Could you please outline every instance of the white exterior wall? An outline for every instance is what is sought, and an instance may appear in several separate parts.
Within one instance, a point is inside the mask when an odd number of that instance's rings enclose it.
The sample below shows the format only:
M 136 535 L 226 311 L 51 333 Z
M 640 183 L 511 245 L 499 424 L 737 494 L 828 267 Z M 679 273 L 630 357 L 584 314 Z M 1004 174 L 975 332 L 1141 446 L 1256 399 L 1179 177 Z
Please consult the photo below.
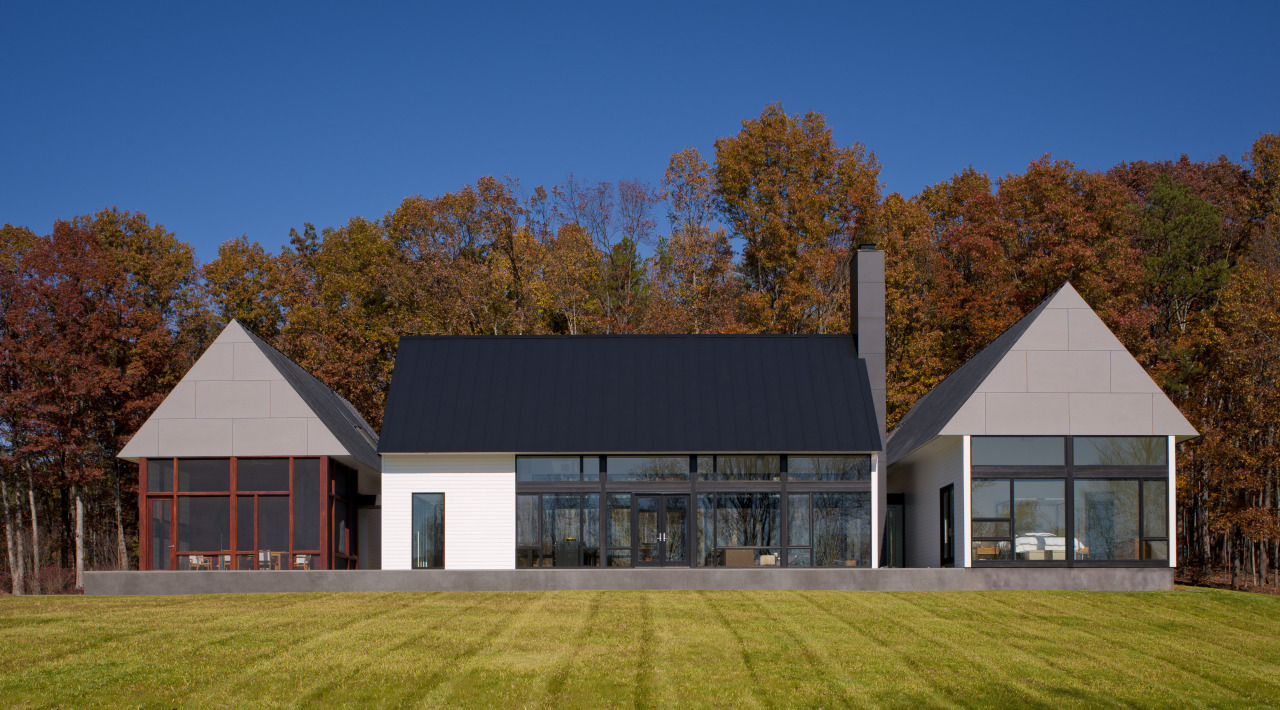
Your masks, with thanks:
M 904 564 L 908 567 L 941 567 L 940 532 L 940 490 L 947 485 L 954 485 L 954 513 L 956 566 L 964 565 L 964 551 L 967 547 L 968 520 L 965 515 L 967 492 L 963 479 L 963 443 L 961 437 L 938 437 L 890 467 L 889 487 L 893 492 L 904 494 Z
M 411 570 L 411 501 L 413 493 L 443 493 L 445 497 L 445 569 L 515 569 L 515 454 L 383 454 L 382 459 L 382 570 Z

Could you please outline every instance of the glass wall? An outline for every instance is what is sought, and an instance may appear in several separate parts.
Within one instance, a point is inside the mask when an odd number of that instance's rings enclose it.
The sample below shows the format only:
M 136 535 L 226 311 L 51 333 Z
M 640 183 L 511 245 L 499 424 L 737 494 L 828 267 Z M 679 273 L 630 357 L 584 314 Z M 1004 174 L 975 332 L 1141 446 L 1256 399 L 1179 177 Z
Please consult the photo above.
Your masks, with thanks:
M 517 567 L 575 567 L 600 565 L 599 533 L 600 527 L 600 494 L 560 493 L 522 494 L 517 496 Z M 625 543 L 629 546 L 629 526 Z M 611 530 L 611 536 L 621 532 Z
M 866 454 L 719 454 L 516 456 L 516 567 L 628 567 L 644 565 L 751 567 L 850 567 L 871 565 L 871 456 Z
M 443 493 L 413 493 L 411 505 L 412 521 L 411 525 L 412 537 L 411 543 L 412 569 L 443 569 L 445 564 L 445 498 Z
M 324 566 L 335 568 L 355 567 L 355 558 L 349 546 L 353 532 L 356 502 L 356 472 L 331 459 L 326 473 L 320 458 L 258 457 L 211 458 L 147 459 L 142 472 L 146 480 L 139 493 L 143 509 L 151 512 L 140 521 L 143 549 L 139 557 L 144 569 L 219 570 L 301 570 L 319 568 L 329 545 L 332 561 Z
M 1141 564 L 1168 561 L 1168 439 L 1163 437 L 972 437 L 971 550 L 974 564 Z

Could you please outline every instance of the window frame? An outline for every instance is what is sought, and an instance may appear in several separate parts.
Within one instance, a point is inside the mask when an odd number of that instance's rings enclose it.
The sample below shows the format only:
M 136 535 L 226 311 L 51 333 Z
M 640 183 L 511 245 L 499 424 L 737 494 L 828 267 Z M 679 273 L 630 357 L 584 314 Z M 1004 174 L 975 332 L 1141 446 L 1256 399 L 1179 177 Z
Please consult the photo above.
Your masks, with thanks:
M 975 542 L 1009 541 L 1011 555 L 1016 557 L 1016 534 L 1012 509 L 1008 518 L 979 518 L 972 515 L 966 522 L 968 526 L 968 550 L 973 567 L 1091 567 L 1108 568 L 1143 567 L 1168 567 L 1174 537 L 1168 533 L 1174 521 L 1169 520 L 1167 501 L 1172 490 L 1168 465 L 1128 465 L 1076 466 L 1074 462 L 1074 435 L 1051 435 L 1042 438 L 1063 439 L 1065 465 L 1027 466 L 975 466 L 969 461 L 970 474 L 969 489 L 966 493 L 972 501 L 973 483 L 980 480 L 1009 479 L 1011 509 L 1013 480 L 1063 479 L 1065 484 L 1066 538 L 1071 549 L 1065 560 L 979 560 L 972 556 Z M 1162 559 L 1092 560 L 1076 559 L 1074 544 L 1076 538 L 1075 521 L 1075 484 L 1076 480 L 1136 480 L 1139 488 L 1139 548 L 1148 542 L 1166 542 L 1166 557 Z M 1160 481 L 1166 483 L 1165 537 L 1145 537 L 1145 502 L 1147 481 Z M 1008 521 L 1010 529 L 1008 538 L 980 537 L 974 535 L 974 523 Z M 1147 435 L 1115 435 L 1119 439 Z M 1083 438 L 1099 438 L 1092 435 Z

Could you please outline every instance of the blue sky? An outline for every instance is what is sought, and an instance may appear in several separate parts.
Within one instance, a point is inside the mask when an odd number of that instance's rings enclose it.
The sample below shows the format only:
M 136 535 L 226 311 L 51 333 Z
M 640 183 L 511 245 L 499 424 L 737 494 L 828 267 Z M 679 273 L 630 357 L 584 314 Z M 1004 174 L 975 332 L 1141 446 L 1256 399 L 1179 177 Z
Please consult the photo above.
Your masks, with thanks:
M 488 174 L 517 176 L 525 187 L 555 184 L 571 173 L 588 180 L 642 179 L 657 184 L 672 152 L 693 145 L 710 157 L 716 137 L 733 134 L 768 103 L 781 100 L 789 112 L 822 111 L 842 145 L 860 141 L 879 156 L 885 190 L 912 194 L 971 165 L 994 176 L 1020 171 L 1046 151 L 1099 171 L 1124 160 L 1240 158 L 1260 133 L 1280 131 L 1280 54 L 1274 46 L 1280 3 L 1121 3 L 789 4 L 777 3 L 391 4 L 251 3 L 74 4 L 10 2 L 0 5 L 0 97 L 0 219 L 48 234 L 54 221 L 110 206 L 144 212 L 195 246 L 202 261 L 213 259 L 219 242 L 245 234 L 275 252 L 304 221 L 332 227 L 355 215 L 378 218 L 409 195 L 449 192 Z

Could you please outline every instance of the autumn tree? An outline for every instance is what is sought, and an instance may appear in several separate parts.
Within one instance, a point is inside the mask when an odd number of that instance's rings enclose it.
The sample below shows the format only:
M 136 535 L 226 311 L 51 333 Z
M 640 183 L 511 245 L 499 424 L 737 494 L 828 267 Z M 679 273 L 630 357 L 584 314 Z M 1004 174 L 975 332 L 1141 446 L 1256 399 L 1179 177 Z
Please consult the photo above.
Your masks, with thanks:
M 650 279 L 654 288 L 654 300 L 650 306 L 645 328 L 650 332 L 731 332 L 737 328 L 737 300 L 740 288 L 733 267 L 733 253 L 725 228 L 711 225 L 715 214 L 715 193 L 709 166 L 696 149 L 688 148 L 671 156 L 662 184 L 661 197 L 667 201 L 670 236 L 659 240 L 652 263 L 653 269 Z
M 873 213 L 879 200 L 879 162 L 860 142 L 844 148 L 836 144 L 822 114 L 811 111 L 803 115 L 788 115 L 780 103 L 767 106 L 758 119 L 743 120 L 740 133 L 716 141 L 715 181 L 720 210 L 736 235 L 745 241 L 741 270 L 748 292 L 746 301 L 755 329 L 767 332 L 835 332 L 847 329 L 848 260 L 852 246 L 871 231 Z
M 269 340 L 275 340 L 284 328 L 285 318 L 278 263 L 257 241 L 250 242 L 246 236 L 223 242 L 218 249 L 218 258 L 203 267 L 204 284 L 216 314 L 224 321 L 236 319 L 259 335 Z

